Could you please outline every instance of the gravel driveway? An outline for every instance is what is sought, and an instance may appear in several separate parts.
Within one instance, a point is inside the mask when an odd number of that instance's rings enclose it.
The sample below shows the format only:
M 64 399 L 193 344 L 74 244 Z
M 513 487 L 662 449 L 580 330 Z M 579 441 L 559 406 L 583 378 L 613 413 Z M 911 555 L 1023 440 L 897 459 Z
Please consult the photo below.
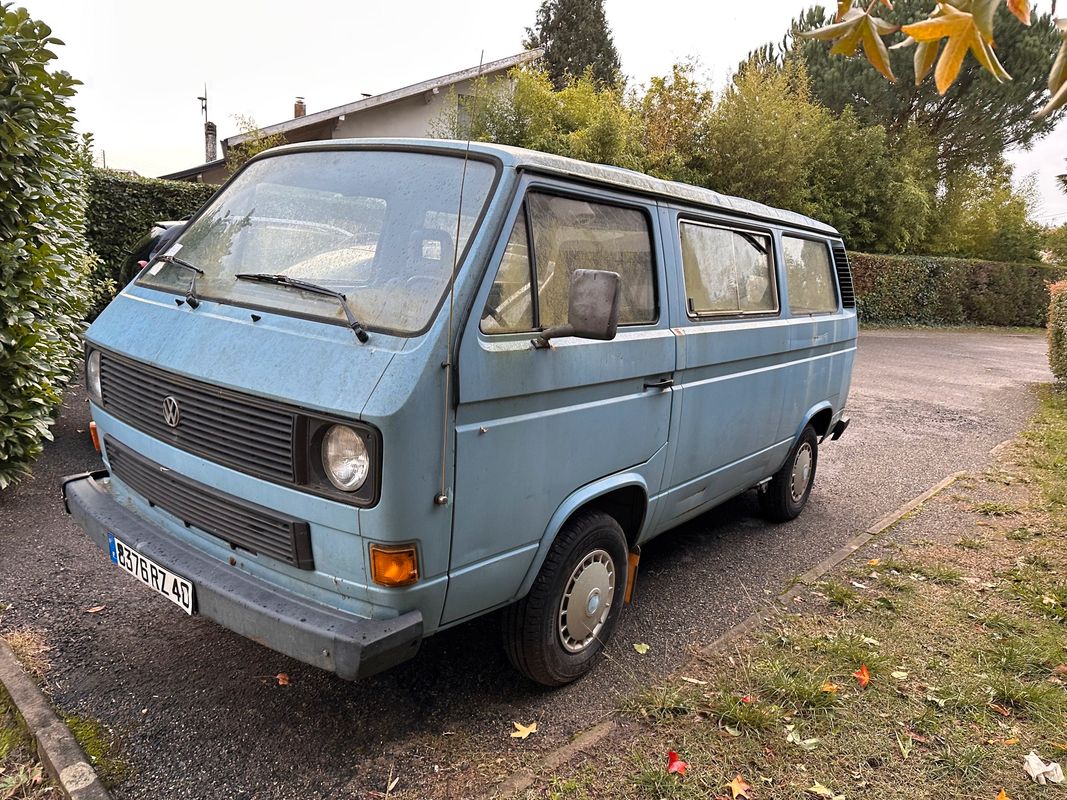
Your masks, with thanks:
M 1050 380 L 1042 337 L 1027 334 L 880 330 L 862 333 L 850 400 L 851 426 L 842 440 L 821 450 L 817 484 L 806 512 L 795 522 L 773 527 L 758 519 L 752 497 L 744 496 L 657 539 L 645 549 L 634 604 L 623 616 L 608 658 L 583 682 L 548 692 L 513 674 L 498 644 L 497 620 L 492 615 L 431 638 L 412 662 L 355 685 L 287 659 L 203 620 L 189 617 L 115 570 L 62 511 L 57 479 L 99 464 L 85 433 L 88 419 L 82 388 L 71 389 L 52 443 L 28 480 L 0 495 L 0 605 L 3 629 L 30 625 L 43 631 L 52 647 L 49 689 L 61 712 L 97 718 L 113 731 L 130 766 L 129 777 L 113 791 L 117 799 L 162 797 L 305 798 L 367 797 L 384 790 L 391 769 L 400 777 L 394 797 L 463 796 L 610 714 L 621 696 L 682 664 L 690 648 L 708 643 L 747 614 L 759 599 L 779 592 L 790 579 L 836 549 L 845 539 L 953 471 L 981 466 L 992 446 L 1020 431 L 1034 406 L 1028 384 Z M 539 732 L 524 743 L 508 737 L 512 721 L 539 721 Z M 277 687 L 269 676 L 288 672 L 293 685 Z M 630 645 L 641 641 L 652 647 L 641 657 Z M 83 610 L 100 604 L 107 609 L 92 615 Z

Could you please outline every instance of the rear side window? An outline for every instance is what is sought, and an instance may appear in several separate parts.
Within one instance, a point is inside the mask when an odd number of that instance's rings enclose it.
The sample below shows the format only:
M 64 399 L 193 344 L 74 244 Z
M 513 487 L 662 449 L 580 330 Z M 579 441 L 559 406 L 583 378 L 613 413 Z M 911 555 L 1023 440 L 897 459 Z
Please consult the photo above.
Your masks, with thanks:
M 527 331 L 567 324 L 571 276 L 576 269 L 593 269 L 617 272 L 621 279 L 620 325 L 655 322 L 656 310 L 651 234 L 648 217 L 639 210 L 601 203 L 530 192 L 516 222 L 482 316 L 481 328 L 484 333 Z
M 785 235 L 783 239 L 783 254 L 785 262 L 790 310 L 793 314 L 831 313 L 837 311 L 837 298 L 834 281 L 834 272 L 827 243 Z
M 692 316 L 720 315 L 775 312 L 778 308 L 771 236 L 763 233 L 729 229 L 684 220 L 679 227 L 688 312 Z

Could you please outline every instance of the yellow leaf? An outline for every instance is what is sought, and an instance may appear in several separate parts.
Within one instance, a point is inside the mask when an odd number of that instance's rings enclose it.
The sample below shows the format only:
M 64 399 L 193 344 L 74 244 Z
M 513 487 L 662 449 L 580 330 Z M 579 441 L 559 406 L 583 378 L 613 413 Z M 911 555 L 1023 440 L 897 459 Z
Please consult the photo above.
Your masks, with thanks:
M 850 32 L 858 25 L 859 19 L 866 15 L 860 10 L 853 7 L 846 11 L 839 21 L 827 26 L 811 31 L 801 32 L 797 34 L 802 39 L 834 40 Z
M 638 654 L 643 655 L 649 651 L 650 647 L 647 643 L 636 643 L 632 645 L 634 649 Z
M 839 691 L 840 687 L 836 684 L 831 681 L 827 681 L 821 685 L 820 690 L 824 693 L 835 693 Z
M 988 43 L 993 43 L 993 32 L 995 15 L 996 11 L 1002 4 L 1003 0 L 973 0 L 970 10 L 975 19 L 975 23 L 984 40 Z
M 934 75 L 939 94 L 945 94 L 958 77 L 964 59 L 968 51 L 972 52 L 979 63 L 999 80 L 1011 79 L 993 52 L 990 43 L 983 34 L 974 15 L 961 11 L 948 3 L 941 3 L 938 7 L 937 14 L 923 21 L 902 27 L 904 33 L 920 42 L 934 42 L 944 38 L 948 40 L 938 60 Z M 916 61 L 917 77 L 926 65 L 925 59 L 930 57 L 929 52 L 924 52 L 924 62 Z
M 1027 26 L 1031 24 L 1029 0 L 1008 0 L 1007 5 L 1010 12 L 1018 18 L 1021 23 Z
M 918 44 L 914 57 L 915 84 L 920 85 L 925 78 L 931 71 L 938 55 L 940 47 L 939 41 L 925 41 Z
M 841 21 L 845 15 L 853 6 L 853 0 L 838 0 L 836 17 L 834 21 Z
M 973 15 L 962 12 L 949 4 L 941 3 L 938 8 L 938 15 L 919 22 L 903 26 L 902 31 L 919 42 L 937 40 L 958 34 L 974 24 Z
M 876 567 L 881 564 L 880 558 L 873 558 L 868 560 L 867 564 L 870 566 Z
M 733 800 L 740 798 L 744 798 L 747 800 L 753 796 L 750 793 L 752 789 L 751 785 L 744 781 L 741 775 L 737 774 L 733 780 L 726 787 L 731 791 Z
M 527 739 L 531 734 L 536 732 L 538 725 L 536 720 L 529 725 L 525 726 L 517 722 L 513 722 L 515 729 L 510 735 L 513 738 L 517 738 L 523 740 Z
M 1060 48 L 1049 75 L 1048 84 L 1049 91 L 1053 93 L 1057 92 L 1062 84 L 1067 82 L 1067 35 Z
M 837 800 L 837 798 L 843 798 L 843 795 L 835 795 L 829 788 L 818 782 L 815 782 L 812 786 L 805 789 L 805 792 L 820 797 L 827 798 L 830 800 Z
M 1004 788 L 1001 789 L 995 799 L 996 800 L 1011 800 L 1011 799 Z
M 891 67 L 888 49 L 881 37 L 881 31 L 886 30 L 882 22 L 867 15 L 865 22 L 861 27 L 864 53 L 870 63 L 890 81 L 895 83 L 896 79 Z M 895 26 L 889 26 L 887 33 L 895 30 Z
M 1035 119 L 1042 119 L 1048 116 L 1061 107 L 1067 104 L 1067 79 L 1061 83 L 1058 89 L 1045 107 L 1035 115 Z
M 1018 744 L 1020 740 L 1016 737 L 1003 740 L 1002 744 L 1005 746 L 1012 746 Z

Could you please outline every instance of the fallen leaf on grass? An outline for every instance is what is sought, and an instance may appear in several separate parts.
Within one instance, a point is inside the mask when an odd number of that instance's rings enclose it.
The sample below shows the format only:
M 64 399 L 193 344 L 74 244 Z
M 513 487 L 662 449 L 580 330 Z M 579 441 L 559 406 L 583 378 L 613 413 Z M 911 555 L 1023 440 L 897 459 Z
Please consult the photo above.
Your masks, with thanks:
M 1011 716 L 1011 710 L 1004 706 L 1000 704 L 991 702 L 988 706 L 998 713 L 1006 717 Z
M 733 799 L 742 798 L 750 799 L 752 788 L 743 778 L 739 773 L 735 777 L 727 786 L 731 793 Z
M 1059 664 L 1052 670 L 1053 674 L 1059 675 L 1063 675 L 1067 676 L 1067 664 Z
M 1001 742 L 1005 746 L 1012 746 L 1018 744 L 1020 740 L 1016 737 L 1005 739 Z
M 788 731 L 786 741 L 797 746 L 806 751 L 812 751 L 816 749 L 821 741 L 817 738 L 802 739 L 799 733 L 795 730 L 794 726 L 791 725 L 786 727 Z
M 874 647 L 880 646 L 880 642 L 872 637 L 863 637 L 862 642 L 868 645 Z
M 820 691 L 824 693 L 837 693 L 841 687 L 831 681 L 828 681 L 823 683 L 820 687 Z
M 634 649 L 638 654 L 643 655 L 649 651 L 650 647 L 647 643 L 636 643 L 632 645 Z
M 707 684 L 707 682 L 702 680 L 684 676 L 682 676 L 680 680 L 696 685 L 700 685 L 702 686 Z
M 667 770 L 668 774 L 676 773 L 684 777 L 689 766 L 687 762 L 681 760 L 677 752 L 673 751 L 668 751 L 668 763 Z
M 867 665 L 865 664 L 861 664 L 860 668 L 851 674 L 857 679 L 857 680 L 862 688 L 866 689 L 870 682 L 870 674 Z
M 835 795 L 832 790 L 818 782 L 815 782 L 812 786 L 805 789 L 805 792 L 819 797 L 828 798 L 831 800 L 844 800 L 844 795 Z
M 278 686 L 287 686 L 291 685 L 291 681 L 289 675 L 286 673 L 278 673 L 274 678 Z
M 909 672 L 901 670 L 891 672 L 891 677 L 897 680 L 906 680 L 909 676 Z
M 101 612 L 106 609 L 106 605 L 98 605 L 100 606 L 95 606 L 84 610 L 84 613 L 93 614 Z
M 393 791 L 396 787 L 399 782 L 400 778 L 396 777 L 391 780 L 387 785 L 386 792 L 387 795 Z
M 517 722 L 513 722 L 515 729 L 510 735 L 513 738 L 517 738 L 523 740 L 527 739 L 531 734 L 536 732 L 538 726 L 536 720 L 528 726 L 525 726 Z
M 723 728 L 727 734 L 734 738 L 739 738 L 742 734 L 740 729 L 736 727 L 725 725 Z
M 752 704 L 756 698 L 750 695 L 744 695 L 739 698 L 741 703 L 746 704 Z
M 1005 792 L 1007 791 L 1002 787 L 995 799 L 996 800 L 1011 800 L 1010 796 Z
M 879 558 L 873 558 L 868 560 L 867 565 L 874 567 L 878 566 L 882 563 Z
M 1057 600 L 1053 597 L 1049 595 L 1042 595 L 1041 599 L 1042 605 L 1052 606 L 1057 605 Z
M 1055 761 L 1047 763 L 1032 750 L 1024 759 L 1023 771 L 1036 783 L 1042 785 L 1049 783 L 1062 784 L 1065 779 L 1061 765 Z

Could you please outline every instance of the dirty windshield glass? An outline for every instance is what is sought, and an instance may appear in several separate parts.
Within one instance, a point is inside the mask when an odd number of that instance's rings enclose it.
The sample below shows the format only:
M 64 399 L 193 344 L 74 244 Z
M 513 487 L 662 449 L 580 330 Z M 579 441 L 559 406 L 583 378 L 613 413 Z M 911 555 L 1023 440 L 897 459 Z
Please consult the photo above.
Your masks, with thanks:
M 345 322 L 344 310 L 334 298 L 274 285 L 235 280 L 237 273 L 278 273 L 345 293 L 356 317 L 368 328 L 411 334 L 426 328 L 446 290 L 455 252 L 463 159 L 445 155 L 407 152 L 341 150 L 291 153 L 268 158 L 250 165 L 176 241 L 180 248 L 169 252 L 205 271 L 196 279 L 198 297 Z M 485 205 L 494 179 L 495 167 L 473 159 L 467 164 L 458 247 L 461 254 Z M 183 294 L 189 289 L 190 271 L 159 261 L 143 275 L 140 284 Z

